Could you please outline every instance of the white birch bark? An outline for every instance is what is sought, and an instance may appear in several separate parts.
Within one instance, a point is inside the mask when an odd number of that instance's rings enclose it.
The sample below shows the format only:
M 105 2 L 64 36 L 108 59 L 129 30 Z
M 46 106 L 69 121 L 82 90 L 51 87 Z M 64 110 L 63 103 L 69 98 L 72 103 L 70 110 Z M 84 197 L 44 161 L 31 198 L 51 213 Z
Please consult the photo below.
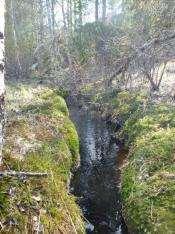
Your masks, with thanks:
M 5 0 L 0 0 L 0 166 L 2 163 L 2 155 L 3 137 L 4 119 L 4 94 L 5 90 L 4 79 L 4 29 L 5 19 L 4 15 L 5 9 Z

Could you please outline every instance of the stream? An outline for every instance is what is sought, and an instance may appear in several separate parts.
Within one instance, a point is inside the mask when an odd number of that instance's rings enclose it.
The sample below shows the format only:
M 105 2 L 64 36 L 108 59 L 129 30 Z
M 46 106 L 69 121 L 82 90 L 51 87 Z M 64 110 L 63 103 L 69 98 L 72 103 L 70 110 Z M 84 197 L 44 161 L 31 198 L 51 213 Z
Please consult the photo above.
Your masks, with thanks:
M 120 178 L 119 161 L 117 155 L 118 147 L 113 139 L 112 141 L 112 131 L 104 119 L 102 119 L 94 113 L 87 110 L 87 109 L 74 106 L 70 106 L 71 117 L 76 126 L 80 140 L 80 147 L 81 165 L 74 175 L 71 186 L 74 194 L 78 197 L 78 202 L 82 210 L 86 220 L 86 233 L 111 234 L 126 234 L 127 230 L 121 213 L 120 190 Z

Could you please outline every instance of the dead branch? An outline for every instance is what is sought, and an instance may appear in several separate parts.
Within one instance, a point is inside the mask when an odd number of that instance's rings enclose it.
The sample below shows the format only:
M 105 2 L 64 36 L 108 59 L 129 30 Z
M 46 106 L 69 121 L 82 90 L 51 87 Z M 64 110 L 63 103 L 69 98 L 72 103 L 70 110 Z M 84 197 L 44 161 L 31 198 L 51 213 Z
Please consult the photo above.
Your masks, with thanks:
M 131 53 L 131 55 L 123 59 L 122 57 L 121 62 L 121 64 L 119 65 L 117 70 L 111 75 L 109 79 L 109 83 L 111 83 L 114 78 L 121 73 L 121 72 L 126 71 L 129 66 L 130 62 L 139 54 L 144 52 L 145 50 L 150 48 L 154 46 L 160 45 L 165 42 L 170 40 L 175 39 L 175 32 L 172 33 L 164 36 L 163 36 L 160 38 L 155 38 L 150 41 L 146 43 L 141 47 L 139 48 L 135 48 L 133 53 Z
M 0 178 L 3 177 L 48 177 L 49 174 L 44 172 L 45 173 L 33 172 L 25 172 L 17 171 L 13 171 L 9 170 L 11 171 L 0 171 Z
M 162 178 L 166 179 L 175 180 L 175 173 L 161 172 L 163 173 L 159 173 L 159 176 Z
M 166 61 L 163 65 L 163 69 L 162 69 L 160 77 L 157 84 L 157 87 L 159 87 L 163 78 L 163 77 L 167 63 Z

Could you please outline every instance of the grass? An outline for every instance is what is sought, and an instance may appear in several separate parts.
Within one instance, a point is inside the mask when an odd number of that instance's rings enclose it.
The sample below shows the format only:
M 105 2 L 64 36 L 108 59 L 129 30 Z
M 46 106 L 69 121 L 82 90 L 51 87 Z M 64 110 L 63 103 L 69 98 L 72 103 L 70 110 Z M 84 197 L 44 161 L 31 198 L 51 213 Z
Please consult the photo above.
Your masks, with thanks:
M 41 228 L 46 233 L 85 233 L 84 224 L 81 212 L 76 202 L 76 198 L 72 195 L 68 194 L 68 185 L 70 178 L 70 172 L 75 167 L 79 160 L 79 144 L 77 132 L 73 124 L 70 120 L 68 110 L 64 99 L 57 94 L 60 92 L 44 87 L 33 87 L 25 85 L 16 86 L 7 85 L 7 106 L 8 120 L 6 128 L 5 142 L 3 154 L 4 156 L 4 163 L 7 169 L 19 171 L 46 172 L 50 175 L 46 178 L 35 178 L 31 179 L 23 178 L 16 179 L 8 178 L 1 180 L 0 187 L 0 191 L 1 221 L 4 225 L 4 231 L 7 233 L 15 233 L 19 232 L 24 233 L 34 231 L 33 229 L 36 223 L 39 223 Z M 13 191 L 11 195 L 8 191 Z

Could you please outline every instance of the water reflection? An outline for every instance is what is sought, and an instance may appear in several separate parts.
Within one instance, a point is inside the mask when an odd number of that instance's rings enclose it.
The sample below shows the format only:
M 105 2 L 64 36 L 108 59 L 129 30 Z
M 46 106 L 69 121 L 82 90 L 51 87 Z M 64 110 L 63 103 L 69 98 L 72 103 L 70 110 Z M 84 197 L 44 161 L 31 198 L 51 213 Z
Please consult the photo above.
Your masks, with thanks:
M 95 115 L 88 112 L 77 111 L 72 109 L 72 118 L 76 125 L 81 141 L 81 166 L 74 179 L 74 192 L 79 198 L 79 203 L 87 220 L 87 233 L 112 234 L 124 234 L 126 231 L 121 214 L 121 206 L 118 186 L 120 179 L 120 175 L 117 163 L 117 154 L 118 148 L 115 142 L 111 142 L 111 131 L 104 121 Z

